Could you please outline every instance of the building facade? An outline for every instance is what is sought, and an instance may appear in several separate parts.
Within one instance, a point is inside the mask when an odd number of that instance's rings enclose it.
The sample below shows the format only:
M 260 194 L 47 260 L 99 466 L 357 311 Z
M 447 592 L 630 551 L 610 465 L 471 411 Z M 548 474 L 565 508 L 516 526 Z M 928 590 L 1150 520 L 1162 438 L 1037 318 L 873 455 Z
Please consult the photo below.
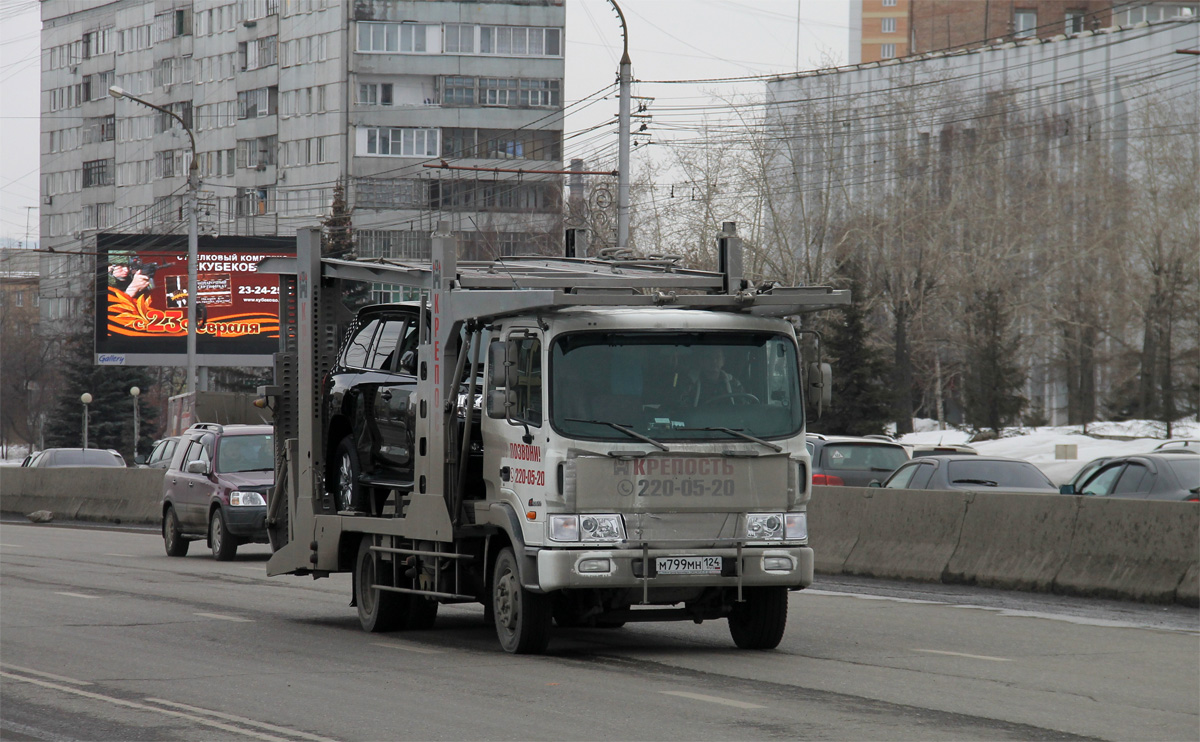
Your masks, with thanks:
M 989 0 L 852 0 L 850 26 L 850 64 L 866 63 L 928 52 L 961 48 L 976 48 L 1005 41 L 1036 38 L 1044 39 L 1114 26 L 1131 26 L 1144 21 L 1153 22 L 1179 17 L 1200 17 L 1200 4 L 1192 0 L 1181 0 L 1115 3 L 1110 0 L 1022 0 L 1018 2 L 993 2 Z
M 42 314 L 49 322 L 77 315 L 90 289 L 92 235 L 100 231 L 155 234 L 187 232 L 187 176 L 192 156 L 190 138 L 171 117 L 108 93 L 111 85 L 178 114 L 193 131 L 200 179 L 200 233 L 227 235 L 288 235 L 329 217 L 335 185 L 343 185 L 361 256 L 427 257 L 430 233 L 438 220 L 449 220 L 469 258 L 547 249 L 561 243 L 561 176 L 530 172 L 562 170 L 564 0 L 489 0 L 473 3 L 433 0 L 47 0 L 43 1 L 41 225 L 44 246 L 69 255 L 43 257 Z

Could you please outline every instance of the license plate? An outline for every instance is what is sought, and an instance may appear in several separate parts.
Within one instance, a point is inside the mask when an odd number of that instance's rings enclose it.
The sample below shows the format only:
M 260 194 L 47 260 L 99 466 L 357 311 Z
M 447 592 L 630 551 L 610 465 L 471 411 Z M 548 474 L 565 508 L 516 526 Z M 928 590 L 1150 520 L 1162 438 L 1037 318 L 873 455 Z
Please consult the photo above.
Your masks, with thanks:
M 718 556 L 680 556 L 678 557 L 657 557 L 655 563 L 656 573 L 660 575 L 720 575 L 722 567 L 722 559 Z

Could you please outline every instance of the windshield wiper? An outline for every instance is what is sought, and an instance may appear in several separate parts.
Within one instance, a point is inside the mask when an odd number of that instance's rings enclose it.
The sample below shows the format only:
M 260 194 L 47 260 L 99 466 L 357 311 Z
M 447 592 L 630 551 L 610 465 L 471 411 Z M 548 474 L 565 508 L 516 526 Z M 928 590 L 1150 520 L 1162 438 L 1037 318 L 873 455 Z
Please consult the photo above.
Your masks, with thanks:
M 989 480 L 973 479 L 960 479 L 952 481 L 955 484 L 963 483 L 972 484 L 977 484 L 992 487 L 998 486 L 997 482 Z
M 764 440 L 748 434 L 740 430 L 730 428 L 714 426 L 715 427 L 685 428 L 677 428 L 677 430 L 686 431 L 695 431 L 722 432 L 742 438 L 765 446 L 777 452 L 782 452 L 783 448 L 776 444 Z
M 605 425 L 622 432 L 634 438 L 651 444 L 665 451 L 669 452 L 670 450 L 667 446 L 626 426 L 607 421 L 570 418 L 564 419 L 569 422 L 577 422 L 591 424 Z

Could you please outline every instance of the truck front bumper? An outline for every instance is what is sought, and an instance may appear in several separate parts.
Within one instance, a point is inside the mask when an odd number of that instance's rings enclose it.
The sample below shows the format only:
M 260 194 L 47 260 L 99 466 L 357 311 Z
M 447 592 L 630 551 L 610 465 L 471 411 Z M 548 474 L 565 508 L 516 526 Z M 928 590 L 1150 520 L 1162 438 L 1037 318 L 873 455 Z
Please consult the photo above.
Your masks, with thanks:
M 811 585 L 813 578 L 813 550 L 806 546 L 765 547 L 755 546 L 740 549 L 740 569 L 738 548 L 696 549 L 537 549 L 537 585 L 544 592 L 572 588 L 691 587 L 726 586 L 785 586 L 792 589 L 800 589 Z M 676 557 L 720 556 L 724 564 L 721 574 L 656 574 L 654 567 L 656 557 Z M 599 571 L 606 562 L 607 571 Z

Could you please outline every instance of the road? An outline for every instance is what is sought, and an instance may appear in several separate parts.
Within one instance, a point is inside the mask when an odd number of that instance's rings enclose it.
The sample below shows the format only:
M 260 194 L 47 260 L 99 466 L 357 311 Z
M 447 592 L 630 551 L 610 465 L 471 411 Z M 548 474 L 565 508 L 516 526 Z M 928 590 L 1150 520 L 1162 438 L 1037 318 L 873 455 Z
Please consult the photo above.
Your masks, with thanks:
M 216 563 L 199 542 L 186 559 L 167 558 L 156 533 L 6 524 L 0 525 L 0 737 L 6 740 L 564 740 L 833 739 L 952 740 L 1031 739 L 1200 740 L 1200 618 L 1197 610 L 881 582 L 819 579 L 814 589 L 792 594 L 788 633 L 776 652 L 744 652 L 734 649 L 724 621 L 558 631 L 545 657 L 504 655 L 479 606 L 443 607 L 435 629 L 425 632 L 370 635 L 359 630 L 346 574 L 324 579 L 265 576 L 266 546 L 244 546 L 235 562 Z

